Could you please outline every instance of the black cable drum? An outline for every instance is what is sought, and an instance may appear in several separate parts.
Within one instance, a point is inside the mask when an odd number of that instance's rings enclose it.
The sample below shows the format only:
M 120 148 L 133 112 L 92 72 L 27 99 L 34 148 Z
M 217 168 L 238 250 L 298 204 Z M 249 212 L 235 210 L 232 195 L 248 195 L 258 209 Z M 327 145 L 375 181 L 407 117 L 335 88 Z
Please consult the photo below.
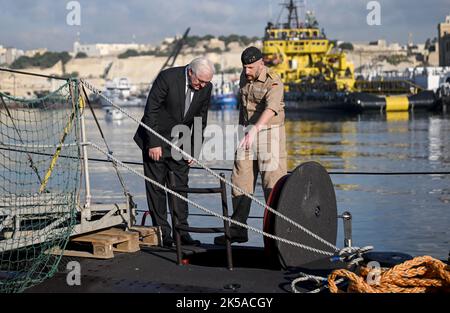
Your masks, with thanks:
M 337 209 L 335 191 L 331 180 L 325 168 L 317 162 L 306 162 L 297 167 L 293 172 L 282 179 L 284 183 L 277 184 L 272 193 L 280 196 L 269 197 L 269 205 L 274 209 L 332 244 L 336 246 L 337 232 Z M 334 252 L 332 248 L 319 241 L 287 221 L 269 212 L 265 212 L 264 229 L 269 230 L 275 235 L 301 244 L 325 251 Z M 277 254 L 280 262 L 284 268 L 293 267 L 300 267 L 307 263 L 326 258 L 326 255 L 314 252 L 277 241 L 274 245 L 271 239 L 265 241 L 266 254 Z

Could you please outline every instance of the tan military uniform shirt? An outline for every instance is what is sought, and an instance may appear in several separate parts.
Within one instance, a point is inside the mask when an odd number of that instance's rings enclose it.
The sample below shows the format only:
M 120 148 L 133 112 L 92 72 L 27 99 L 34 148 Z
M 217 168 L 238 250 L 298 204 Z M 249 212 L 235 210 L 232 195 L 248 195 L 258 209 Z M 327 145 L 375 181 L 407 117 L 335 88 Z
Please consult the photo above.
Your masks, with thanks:
M 240 113 L 239 124 L 246 126 L 256 123 L 266 108 L 273 110 L 276 114 L 270 120 L 265 128 L 269 128 L 276 125 L 279 126 L 284 124 L 285 115 L 284 110 L 284 104 L 283 100 L 284 96 L 284 86 L 279 76 L 270 69 L 265 66 L 256 80 L 252 82 L 248 81 L 244 72 L 241 74 L 240 83 Z
M 252 149 L 237 148 L 235 155 L 235 160 L 231 177 L 232 183 L 248 193 L 253 193 L 257 176 L 259 171 L 261 175 L 264 194 L 267 200 L 271 190 L 278 180 L 286 174 L 286 145 L 284 121 L 285 117 L 283 100 L 284 90 L 283 84 L 279 76 L 265 66 L 258 78 L 253 82 L 249 82 L 246 78 L 244 72 L 241 76 L 240 85 L 240 113 L 239 124 L 246 126 L 256 123 L 266 108 L 273 110 L 275 114 L 266 125 L 258 133 Z M 232 192 L 232 197 L 238 197 L 242 193 L 233 187 Z

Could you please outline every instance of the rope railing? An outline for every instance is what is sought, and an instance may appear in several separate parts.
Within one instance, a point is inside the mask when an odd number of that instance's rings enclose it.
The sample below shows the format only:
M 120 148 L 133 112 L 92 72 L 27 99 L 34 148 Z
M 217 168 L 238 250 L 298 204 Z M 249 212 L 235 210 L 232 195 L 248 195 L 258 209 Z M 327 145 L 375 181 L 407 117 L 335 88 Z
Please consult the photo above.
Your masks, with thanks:
M 404 172 L 341 172 L 329 171 L 328 174 L 331 175 L 355 175 L 382 176 L 401 176 L 424 175 L 450 175 L 450 171 L 426 171 Z M 5 144 L 0 142 L 0 150 L 5 150 L 9 151 L 27 153 L 39 155 L 48 156 L 49 154 L 34 151 L 17 149 L 15 148 L 7 148 L 10 147 L 15 147 L 19 148 L 24 146 L 15 144 L 17 145 Z M 88 161 L 94 162 L 107 163 L 112 163 L 112 161 L 107 159 L 93 158 L 89 156 Z M 122 160 L 122 163 L 129 165 L 143 166 L 143 162 L 137 161 L 128 161 Z M 213 167 L 209 168 L 214 171 L 218 171 L 231 172 L 233 168 Z M 46 148 L 49 146 L 32 145 L 27 147 L 38 148 Z M 205 170 L 201 167 L 193 166 L 189 168 L 192 170 Z M 70 156 L 60 155 L 60 158 L 71 158 Z M 287 171 L 288 175 L 292 173 L 291 169 L 290 171 Z M 65 146 L 69 146 L 74 144 L 65 144 Z M 81 157 L 82 161 L 85 158 Z
M 167 192 L 195 207 L 209 214 L 224 220 L 230 223 L 235 224 L 239 226 L 255 232 L 271 239 L 281 242 L 316 253 L 325 255 L 330 257 L 335 255 L 335 253 L 318 249 L 305 245 L 277 236 L 268 233 L 260 230 L 256 228 L 240 222 L 234 220 L 230 218 L 217 213 L 204 207 L 181 195 L 180 194 L 140 173 L 128 166 L 124 164 L 119 160 L 107 152 L 103 150 L 95 144 L 90 142 L 82 143 L 83 144 L 91 147 L 102 153 L 109 158 L 111 158 L 117 164 L 123 167 L 129 171 L 149 182 Z M 338 248 L 336 252 L 338 252 Z
M 38 77 L 50 79 L 61 80 L 66 81 L 70 80 L 70 78 L 66 78 L 53 75 L 47 75 L 29 72 L 16 70 L 7 68 L 0 67 L 0 71 L 8 72 L 12 73 Z
M 189 216 L 206 217 L 215 217 L 215 216 L 210 214 L 192 213 L 190 211 Z M 251 215 L 247 218 L 250 219 L 262 219 L 265 217 L 261 216 L 253 216 Z M 135 210 L 136 212 L 141 213 L 146 213 L 149 211 L 147 210 Z M 172 213 L 168 211 L 168 214 L 171 215 Z

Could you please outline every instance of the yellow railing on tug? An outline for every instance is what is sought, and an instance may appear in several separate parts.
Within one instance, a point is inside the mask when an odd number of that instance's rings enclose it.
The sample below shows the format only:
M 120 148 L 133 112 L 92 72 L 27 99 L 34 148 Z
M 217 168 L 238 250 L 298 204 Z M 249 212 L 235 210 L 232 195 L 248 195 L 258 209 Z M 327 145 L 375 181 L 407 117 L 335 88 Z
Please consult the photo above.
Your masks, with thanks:
M 312 77 L 319 77 L 326 81 L 335 81 L 337 90 L 352 90 L 355 82 L 354 75 L 354 65 L 346 60 L 346 55 L 342 52 L 338 52 L 332 53 L 334 46 L 318 28 L 270 28 L 266 30 L 263 46 L 264 61 L 270 67 L 279 75 L 285 84 L 296 83 L 301 83 Z

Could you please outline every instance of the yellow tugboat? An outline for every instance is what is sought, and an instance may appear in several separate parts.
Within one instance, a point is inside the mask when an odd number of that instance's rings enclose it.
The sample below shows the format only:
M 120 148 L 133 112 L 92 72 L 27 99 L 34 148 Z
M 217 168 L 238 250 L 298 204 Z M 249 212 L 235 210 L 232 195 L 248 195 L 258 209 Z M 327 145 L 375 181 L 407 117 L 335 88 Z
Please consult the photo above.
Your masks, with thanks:
M 280 76 L 285 85 L 286 109 L 296 109 L 315 110 L 330 109 L 350 111 L 375 110 L 386 111 L 405 111 L 422 108 L 426 109 L 435 108 L 437 101 L 433 92 L 424 91 L 418 94 L 410 94 L 408 84 L 395 89 L 397 94 L 399 90 L 407 95 L 386 96 L 393 91 L 383 87 L 385 82 L 367 82 L 355 80 L 353 63 L 348 61 L 345 53 L 336 48 L 334 43 L 328 39 L 311 12 L 306 12 L 304 21 L 300 22 L 297 7 L 294 0 L 290 0 L 282 4 L 282 10 L 288 9 L 287 23 L 273 23 L 269 22 L 265 30 L 263 45 L 264 62 Z M 371 94 L 371 87 L 376 86 L 377 93 L 382 92 L 384 96 Z M 393 82 L 389 82 L 390 87 Z
M 266 64 L 270 66 L 278 73 L 285 83 L 286 87 L 286 91 L 305 91 L 317 88 L 337 91 L 343 91 L 352 90 L 355 83 L 354 72 L 354 65 L 347 61 L 345 53 L 334 51 L 334 45 L 331 41 L 327 39 L 323 31 L 318 28 L 318 23 L 311 12 L 306 13 L 306 23 L 299 23 L 297 8 L 292 0 L 283 5 L 289 10 L 288 22 L 275 27 L 270 22 L 267 26 L 263 46 L 264 59 Z

